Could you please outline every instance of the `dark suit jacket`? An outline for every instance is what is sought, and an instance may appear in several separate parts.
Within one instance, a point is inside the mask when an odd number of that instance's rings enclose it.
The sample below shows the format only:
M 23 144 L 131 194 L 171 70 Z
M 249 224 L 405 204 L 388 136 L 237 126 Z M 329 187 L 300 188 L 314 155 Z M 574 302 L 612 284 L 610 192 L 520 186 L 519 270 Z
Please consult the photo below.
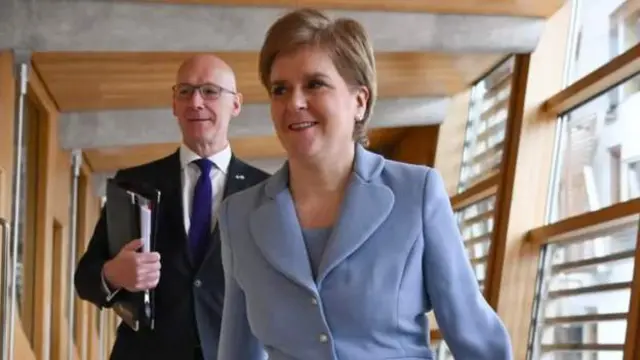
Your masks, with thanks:
M 162 194 L 158 224 L 156 249 L 161 255 L 161 274 L 159 283 L 155 291 L 156 311 L 155 330 L 135 332 L 125 324 L 119 325 L 117 337 L 111 356 L 111 360 L 146 359 L 160 360 L 193 359 L 196 350 L 199 346 L 206 360 L 216 359 L 220 331 L 224 291 L 224 276 L 221 262 L 218 226 L 212 233 L 211 244 L 200 266 L 196 267 L 189 257 L 187 236 L 183 225 L 181 173 L 179 155 L 177 151 L 168 157 L 143 165 L 119 171 L 115 177 L 147 182 L 161 190 Z M 101 280 L 101 269 L 109 257 L 107 239 L 105 210 L 103 209 L 86 252 L 81 258 L 75 273 L 75 287 L 80 298 L 91 302 L 100 308 L 112 306 L 120 294 L 107 303 Z M 229 166 L 224 197 L 256 184 L 267 178 L 268 174 L 243 162 L 232 156 Z

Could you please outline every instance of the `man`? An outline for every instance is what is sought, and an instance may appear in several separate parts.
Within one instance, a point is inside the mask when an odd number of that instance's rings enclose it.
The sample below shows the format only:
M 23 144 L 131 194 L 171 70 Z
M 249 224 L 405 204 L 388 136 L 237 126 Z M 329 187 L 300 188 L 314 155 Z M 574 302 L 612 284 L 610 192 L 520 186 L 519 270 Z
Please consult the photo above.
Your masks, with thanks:
M 80 260 L 75 275 L 75 286 L 80 297 L 100 307 L 110 307 L 122 294 L 155 288 L 156 312 L 155 329 L 135 331 L 123 323 L 118 329 L 117 338 L 111 354 L 112 360 L 139 359 L 199 359 L 216 360 L 221 322 L 224 288 L 223 268 L 221 264 L 219 234 L 215 219 L 218 206 L 224 197 L 258 183 L 267 178 L 267 174 L 239 160 L 232 154 L 227 137 L 228 126 L 231 118 L 237 116 L 241 109 L 241 95 L 236 90 L 235 77 L 231 68 L 220 59 L 211 55 L 198 55 L 185 61 L 178 70 L 173 99 L 173 113 L 177 117 L 184 142 L 176 152 L 163 159 L 117 172 L 117 178 L 146 182 L 162 191 L 157 233 L 156 252 L 144 253 L 135 251 L 142 245 L 137 239 L 127 245 L 113 258 L 109 258 L 108 249 L 105 210 L 101 214 L 86 252 Z

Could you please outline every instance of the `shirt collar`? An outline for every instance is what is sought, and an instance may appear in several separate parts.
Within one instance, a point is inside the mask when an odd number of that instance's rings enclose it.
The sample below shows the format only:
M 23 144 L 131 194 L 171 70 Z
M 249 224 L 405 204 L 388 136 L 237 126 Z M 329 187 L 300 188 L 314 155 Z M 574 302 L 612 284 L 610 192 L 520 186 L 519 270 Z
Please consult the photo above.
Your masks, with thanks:
M 207 158 L 214 163 L 217 168 L 226 174 L 231 160 L 232 154 L 229 144 L 224 149 Z M 180 159 L 181 169 L 185 169 L 189 164 L 195 160 L 202 158 L 184 144 L 181 144 L 179 151 Z

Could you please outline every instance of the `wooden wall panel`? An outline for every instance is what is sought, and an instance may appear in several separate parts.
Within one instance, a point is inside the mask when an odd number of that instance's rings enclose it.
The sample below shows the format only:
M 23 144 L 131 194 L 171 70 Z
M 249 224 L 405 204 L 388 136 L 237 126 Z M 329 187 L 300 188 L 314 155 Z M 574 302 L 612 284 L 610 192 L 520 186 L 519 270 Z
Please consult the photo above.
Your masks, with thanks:
M 28 339 L 27 338 L 23 329 L 22 323 L 18 316 L 16 317 L 15 328 L 14 355 L 15 359 L 26 360 L 36 360 L 35 355 Z
M 86 359 L 100 359 L 100 339 L 98 330 L 99 324 L 97 319 L 98 315 L 98 310 L 93 306 L 88 322 L 88 329 L 91 329 L 88 333 L 88 343 Z
M 14 145 L 13 131 L 14 127 L 15 89 L 13 63 L 13 57 L 10 51 L 0 51 L 0 217 L 10 220 L 11 216 L 13 165 Z M 15 335 L 14 350 L 16 359 L 35 360 L 35 356 L 28 339 L 24 331 L 20 317 L 16 315 L 15 326 Z M 3 303 L 4 299 L 0 299 L 0 303 Z M 0 248 L 0 256 L 2 255 Z
M 407 128 L 403 134 L 402 138 L 397 142 L 389 157 L 394 160 L 408 163 L 433 167 L 434 165 L 440 125 L 433 125 L 429 126 L 424 126 Z
M 179 143 L 158 143 L 156 144 L 151 144 L 109 148 L 89 149 L 85 151 L 85 156 L 89 165 L 94 172 L 112 171 L 138 165 L 147 162 L 164 157 L 176 151 L 179 147 Z M 276 136 L 266 136 L 262 137 L 252 137 L 230 139 L 231 146 L 235 155 L 241 158 L 269 158 L 285 156 L 285 152 Z
M 367 135 L 369 140 L 369 144 L 368 149 L 386 156 L 391 156 L 394 149 L 398 142 L 403 138 L 405 134 L 412 127 L 397 127 L 393 128 L 382 128 L 370 130 Z
M 54 219 L 52 237 L 52 258 L 50 272 L 52 297 L 51 295 L 51 325 L 49 333 L 50 344 L 49 359 L 66 359 L 67 352 L 66 345 L 66 330 L 65 317 L 67 303 L 66 288 L 65 284 L 68 259 L 67 253 L 68 245 L 68 227 L 64 227 L 57 219 Z
M 71 174 L 70 169 L 70 152 L 60 150 L 58 140 L 58 111 L 45 86 L 36 72 L 32 71 L 29 76 L 28 97 L 37 106 L 38 120 L 38 134 L 37 187 L 36 191 L 37 211 L 35 255 L 35 286 L 33 340 L 34 351 L 37 359 L 66 359 L 67 352 L 74 351 L 77 359 L 79 355 L 74 349 L 67 348 L 68 318 L 64 315 L 67 304 L 65 294 L 69 291 L 67 255 L 69 232 L 69 202 Z M 58 264 L 58 269 L 53 265 Z
M 109 172 L 137 165 L 167 156 L 178 149 L 179 143 L 159 143 L 142 145 L 121 147 L 89 149 L 84 152 L 88 165 L 95 172 Z M 287 156 L 276 136 L 264 136 L 260 137 L 230 138 L 231 146 L 236 156 L 245 159 L 276 158 Z M 375 150 L 380 150 L 384 153 L 392 148 L 408 128 L 379 128 L 370 130 L 368 134 L 371 148 Z
M 48 95 L 41 82 L 35 73 L 31 72 L 29 79 L 29 89 L 28 94 L 30 101 L 36 104 L 39 115 L 37 121 L 38 140 L 37 167 L 38 178 L 36 200 L 37 218 L 35 226 L 36 230 L 35 259 L 33 266 L 35 283 L 34 287 L 33 312 L 34 323 L 32 331 L 34 351 L 38 359 L 50 358 L 50 334 L 52 326 L 52 315 L 51 311 L 52 297 L 52 273 L 53 249 L 52 245 L 54 233 L 54 203 L 58 199 L 56 195 L 57 161 L 58 148 L 57 143 L 57 110 L 51 104 Z
M 511 192 L 510 202 L 498 204 L 502 208 L 512 212 L 502 238 L 494 238 L 495 246 L 501 247 L 503 262 L 501 271 L 490 274 L 499 285 L 491 289 L 490 300 L 505 323 L 511 336 L 514 349 L 514 359 L 525 359 L 526 357 L 540 246 L 526 241 L 526 234 L 529 230 L 542 225 L 545 219 L 546 202 L 552 162 L 555 134 L 556 121 L 541 112 L 543 102 L 562 88 L 562 83 L 571 9 L 569 3 L 549 20 L 537 49 L 530 57 L 527 92 L 524 101 L 524 114 L 522 118 L 521 138 L 517 147 L 517 159 L 511 163 L 516 166 L 506 171 L 513 171 L 513 183 L 508 187 L 500 190 Z
M 500 284 L 502 271 L 506 262 L 515 260 L 505 258 L 507 246 L 506 237 L 511 217 L 519 215 L 519 212 L 511 212 L 511 204 L 518 158 L 520 141 L 522 136 L 524 103 L 528 78 L 530 59 L 530 54 L 515 55 L 513 75 L 511 79 L 511 95 L 509 101 L 509 113 L 506 121 L 504 151 L 500 171 L 496 176 L 498 186 L 496 193 L 496 205 L 494 209 L 494 216 L 492 240 L 492 245 L 488 255 L 489 259 L 487 268 L 486 287 L 485 293 L 490 305 L 496 308 L 501 292 Z
M 0 216 L 9 219 L 11 216 L 11 202 L 10 198 L 11 190 L 11 181 L 13 174 L 13 159 L 14 153 L 13 149 L 14 105 L 15 98 L 13 68 L 13 59 L 12 54 L 8 51 L 0 52 L 0 171 L 2 174 L 2 182 L 3 188 L 0 194 Z
M 38 279 L 38 246 L 37 237 L 45 230 L 41 215 L 45 210 L 40 200 L 44 193 L 45 189 L 38 180 L 36 175 L 40 170 L 43 150 L 41 146 L 46 136 L 41 129 L 40 124 L 46 116 L 35 103 L 31 96 L 27 96 L 25 103 L 24 133 L 25 149 L 23 155 L 26 159 L 26 172 L 22 179 L 22 183 L 25 188 L 26 197 L 22 206 L 24 213 L 23 235 L 20 240 L 23 245 L 22 257 L 17 260 L 22 264 L 21 310 L 20 314 L 23 325 L 28 338 L 34 346 L 36 314 L 35 303 L 39 295 L 37 287 Z M 50 283 L 47 278 L 43 281 Z
M 81 255 L 85 252 L 92 230 L 95 225 L 94 213 L 95 213 L 94 199 L 91 181 L 91 171 L 88 165 L 83 163 L 78 181 L 78 210 L 76 252 L 76 265 Z M 81 359 L 87 359 L 89 354 L 90 328 L 90 320 L 94 306 L 88 302 L 80 300 L 76 294 L 75 299 L 75 333 L 74 331 L 75 342 Z
M 470 90 L 466 90 L 453 96 L 444 122 L 440 125 L 437 148 L 435 158 L 435 167 L 440 173 L 443 178 L 449 196 L 454 196 L 457 192 L 457 188 L 459 183 L 466 126 L 467 126 L 470 97 Z
M 69 284 L 68 278 L 69 266 L 69 238 L 71 230 L 69 207 L 70 207 L 71 167 L 70 153 L 56 148 L 56 167 L 53 187 L 55 192 L 54 199 L 51 209 L 51 214 L 54 223 L 61 228 L 62 238 L 58 239 L 53 238 L 52 245 L 52 265 L 50 269 L 52 273 L 52 297 L 52 327 L 55 334 L 51 345 L 55 355 L 61 360 L 66 360 L 70 350 L 67 345 L 68 337 L 69 320 L 66 314 L 69 287 L 74 285 Z M 62 249 L 56 249 L 59 245 Z M 51 360 L 56 359 L 52 355 Z
M 98 330 L 100 325 L 98 320 L 99 314 L 99 310 L 92 304 L 86 302 L 82 302 L 86 304 L 87 312 L 87 338 L 86 359 L 100 359 L 100 340 L 101 338 Z M 83 241 L 84 245 L 79 248 L 79 252 L 84 252 L 100 215 L 101 206 L 99 198 L 93 196 L 94 192 L 90 185 L 88 192 L 92 195 L 87 198 L 87 205 L 86 210 L 84 213 L 86 217 L 82 222 L 84 225 L 84 231 L 79 233 L 79 241 Z

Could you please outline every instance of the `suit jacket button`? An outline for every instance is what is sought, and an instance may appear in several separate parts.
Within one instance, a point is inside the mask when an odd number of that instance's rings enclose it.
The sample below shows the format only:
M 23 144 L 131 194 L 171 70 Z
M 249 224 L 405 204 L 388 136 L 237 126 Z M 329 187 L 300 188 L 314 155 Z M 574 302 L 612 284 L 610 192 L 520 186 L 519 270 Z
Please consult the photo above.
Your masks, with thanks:
M 202 282 L 200 281 L 202 280 L 196 279 L 194 282 L 194 286 L 198 288 L 201 287 Z
M 311 300 L 311 304 L 313 305 L 317 305 L 318 303 L 317 299 L 313 298 Z
M 319 341 L 322 343 L 327 343 L 328 339 L 328 336 L 326 334 L 322 333 L 319 337 Z

